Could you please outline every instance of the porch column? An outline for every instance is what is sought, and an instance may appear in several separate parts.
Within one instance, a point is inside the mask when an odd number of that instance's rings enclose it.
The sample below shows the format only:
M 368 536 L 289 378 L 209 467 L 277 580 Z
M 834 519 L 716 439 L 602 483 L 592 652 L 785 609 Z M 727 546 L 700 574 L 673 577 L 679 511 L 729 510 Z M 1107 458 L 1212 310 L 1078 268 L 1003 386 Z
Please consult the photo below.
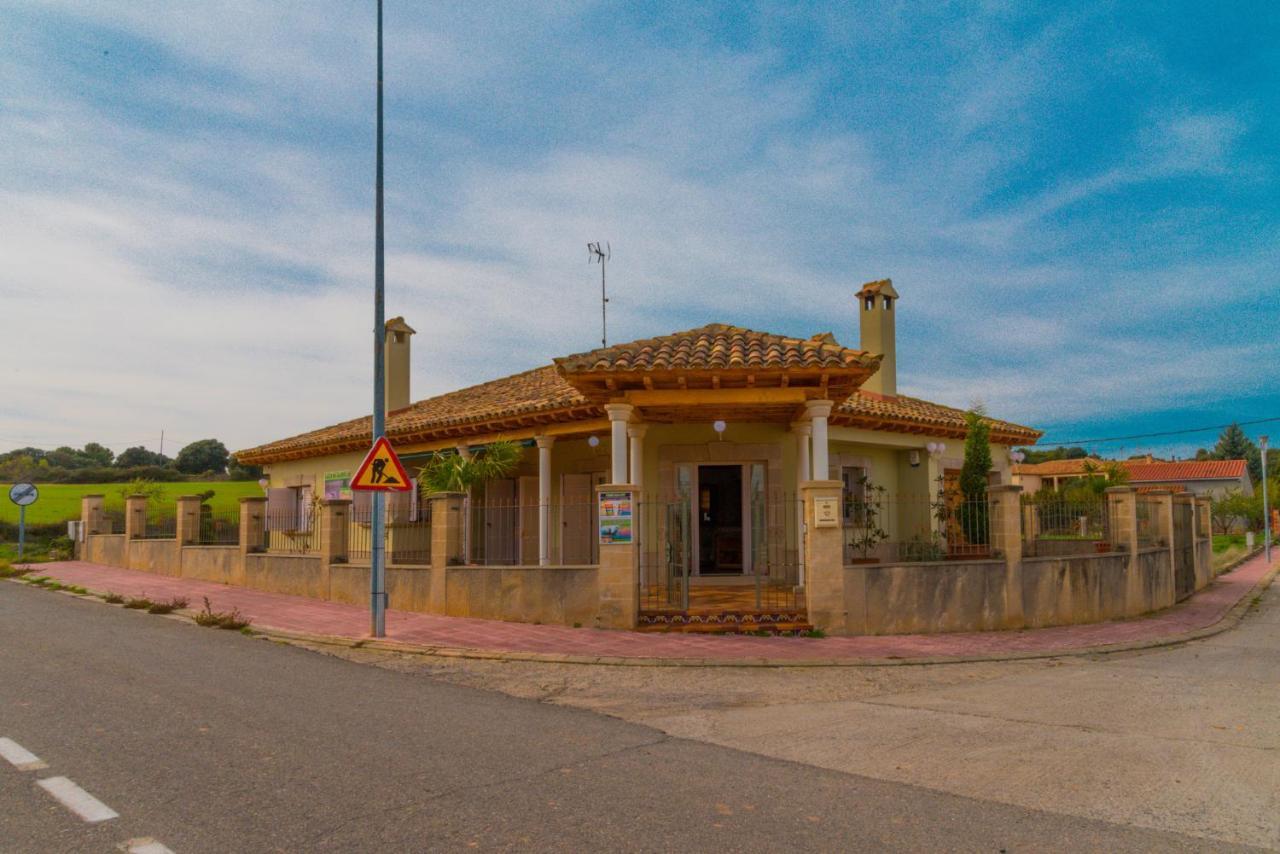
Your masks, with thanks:
M 552 487 L 551 449 L 555 439 L 550 436 L 536 436 L 535 441 L 538 449 L 539 549 L 539 565 L 544 566 L 551 565 L 551 517 L 550 510 Z
M 627 448 L 627 426 L 634 408 L 631 404 L 614 403 L 605 405 L 605 409 L 611 423 L 611 480 L 614 485 L 628 484 Z
M 791 428 L 797 440 L 796 491 L 796 509 L 797 515 L 796 524 L 797 562 L 797 578 L 799 587 L 805 588 L 805 532 L 803 496 L 803 485 L 811 479 L 810 466 L 810 442 L 812 430 L 810 423 L 794 423 Z
M 811 422 L 812 434 L 812 479 L 826 481 L 829 477 L 829 461 L 828 418 L 833 407 L 833 402 L 826 400 L 812 400 L 805 403 L 806 413 Z
M 630 483 L 638 487 L 642 485 L 643 479 L 643 441 L 649 425 L 642 423 L 631 423 L 628 428 L 628 434 L 630 441 Z

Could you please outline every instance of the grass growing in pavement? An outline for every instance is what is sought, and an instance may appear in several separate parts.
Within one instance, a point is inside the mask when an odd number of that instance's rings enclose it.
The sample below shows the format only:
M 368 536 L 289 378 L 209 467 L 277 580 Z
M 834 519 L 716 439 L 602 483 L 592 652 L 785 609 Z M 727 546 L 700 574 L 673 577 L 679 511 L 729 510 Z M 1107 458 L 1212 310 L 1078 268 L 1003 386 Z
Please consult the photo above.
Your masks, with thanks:
M 152 603 L 147 609 L 148 613 L 153 614 L 169 614 L 176 610 L 185 609 L 188 604 L 188 600 L 181 597 L 174 597 L 167 601 Z
M 149 610 L 155 603 L 151 600 L 145 597 L 132 597 L 125 600 L 124 605 L 125 609 L 145 610 Z
M 111 604 L 123 604 L 125 601 L 125 597 L 119 594 L 112 592 L 107 592 L 103 597 L 104 602 Z
M 245 617 L 238 610 L 233 608 L 230 612 L 217 612 L 212 610 L 211 602 L 207 597 L 203 597 L 204 609 L 194 616 L 195 622 L 201 626 L 232 630 L 242 630 L 248 628 L 251 623 L 251 619 Z

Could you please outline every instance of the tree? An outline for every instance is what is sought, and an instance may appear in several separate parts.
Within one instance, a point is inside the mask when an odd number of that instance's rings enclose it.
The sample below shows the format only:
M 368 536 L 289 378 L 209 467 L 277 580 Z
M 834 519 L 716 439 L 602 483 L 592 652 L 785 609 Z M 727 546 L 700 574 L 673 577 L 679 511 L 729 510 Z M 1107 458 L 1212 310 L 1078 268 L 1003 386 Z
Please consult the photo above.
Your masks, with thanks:
M 119 487 L 118 493 L 123 500 L 136 495 L 145 497 L 149 503 L 158 502 L 166 495 L 166 487 L 162 484 L 143 478 L 137 478 Z
M 469 459 L 455 452 L 435 452 L 428 459 L 426 463 L 419 471 L 419 488 L 423 497 L 438 492 L 468 492 L 472 486 L 510 475 L 518 465 L 523 455 L 522 449 L 516 444 L 508 440 L 498 440 L 473 453 Z
M 965 413 L 966 429 L 964 460 L 960 473 L 959 482 L 962 499 L 959 508 L 959 518 L 964 536 L 971 545 L 986 545 L 989 541 L 987 493 L 988 478 L 992 465 L 989 437 L 990 428 L 981 409 L 973 409 Z
M 221 474 L 226 471 L 229 453 L 224 444 L 216 439 L 203 439 L 188 444 L 180 450 L 174 462 L 179 471 L 189 474 L 198 474 L 206 472 Z
M 1061 446 L 1047 449 L 1023 448 L 1019 449 L 1025 454 L 1025 462 L 1031 464 L 1058 460 L 1086 458 L 1089 453 L 1082 447 L 1074 446 L 1070 447 Z
M 1260 450 L 1248 437 L 1237 423 L 1232 423 L 1220 433 L 1219 440 L 1208 458 L 1218 460 L 1246 459 L 1250 476 L 1254 483 L 1260 482 L 1262 475 L 1262 470 Z
M 103 466 L 109 466 L 112 462 L 114 457 L 114 453 L 106 447 L 96 442 L 90 442 L 85 445 L 81 453 L 86 457 L 92 460 L 94 465 Z
M 114 464 L 116 467 L 125 468 L 143 466 L 166 466 L 171 462 L 169 458 L 161 454 L 153 452 L 142 446 L 136 446 L 127 449 L 115 458 Z
M 259 480 L 263 475 L 263 471 L 262 466 L 241 464 L 234 455 L 230 457 L 228 464 L 228 475 L 229 479 L 238 481 L 245 480 Z

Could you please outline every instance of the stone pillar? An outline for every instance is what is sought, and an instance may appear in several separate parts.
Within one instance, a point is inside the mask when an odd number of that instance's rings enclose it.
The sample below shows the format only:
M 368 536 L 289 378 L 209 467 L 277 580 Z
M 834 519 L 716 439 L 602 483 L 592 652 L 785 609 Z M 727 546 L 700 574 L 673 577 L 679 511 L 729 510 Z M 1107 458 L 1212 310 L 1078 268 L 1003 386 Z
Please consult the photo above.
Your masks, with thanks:
M 800 422 L 792 424 L 792 431 L 796 437 L 796 472 L 795 493 L 797 519 L 796 540 L 798 544 L 797 567 L 798 586 L 803 589 L 805 585 L 805 560 L 804 551 L 805 513 L 802 498 L 803 485 L 813 478 L 810 469 L 810 445 L 812 429 L 809 422 Z
M 1207 495 L 1199 495 L 1194 497 L 1194 511 L 1196 519 L 1196 537 L 1210 539 L 1212 536 L 1211 497 Z
M 1124 614 L 1128 616 L 1144 613 L 1155 604 L 1146 601 L 1141 575 L 1138 551 L 1138 540 L 1136 504 L 1136 490 L 1126 485 L 1106 488 L 1107 509 L 1110 525 L 1112 543 L 1114 547 L 1127 553 Z M 1168 582 L 1172 585 L 1172 563 L 1169 567 L 1170 578 Z
M 322 499 L 318 502 L 320 515 L 318 528 L 319 536 L 319 551 L 322 564 L 327 569 L 328 564 L 340 564 L 348 562 L 350 510 L 352 503 L 352 499 Z
M 104 515 L 104 502 L 106 498 L 102 495 L 95 494 L 82 496 L 81 509 L 81 520 L 85 536 L 106 533 L 111 533 L 105 529 L 106 523 Z
M 1157 544 L 1165 548 L 1169 553 L 1171 564 L 1174 559 L 1174 497 L 1172 492 L 1168 490 L 1151 490 L 1145 494 L 1144 499 L 1149 500 L 1154 504 L 1153 511 L 1154 536 Z
M 1202 566 L 1195 533 L 1196 523 L 1196 507 L 1194 495 L 1186 494 L 1170 494 L 1168 511 L 1169 523 L 1169 548 L 1171 564 L 1174 564 L 1176 550 L 1174 544 L 1179 533 L 1174 531 L 1175 508 L 1186 507 L 1185 513 L 1190 530 L 1185 532 L 1186 542 L 1191 545 L 1192 563 L 1195 580 L 1195 586 L 1197 590 L 1206 585 L 1210 579 L 1210 571 L 1208 567 Z M 1165 535 L 1162 521 L 1158 528 L 1161 538 Z M 1159 514 L 1163 519 L 1166 509 L 1162 506 Z
M 1009 484 L 988 486 L 990 541 L 992 549 L 1001 553 L 1005 563 L 1004 596 L 1004 617 L 1001 628 L 1018 628 L 1025 625 L 1022 569 L 1023 559 L 1021 501 L 1022 486 Z
M 611 479 L 614 484 L 626 484 L 629 476 L 627 461 L 627 424 L 635 407 L 629 404 L 616 403 L 604 405 L 611 424 Z
M 1040 531 L 1040 523 L 1039 508 L 1033 504 L 1027 504 L 1022 507 L 1023 529 L 1025 540 L 1033 543 L 1039 537 Z
M 811 422 L 812 432 L 812 455 L 811 482 L 823 481 L 829 477 L 829 457 L 828 418 L 833 406 L 832 402 L 827 400 L 812 400 L 805 403 L 806 413 Z
M 179 546 L 199 544 L 201 531 L 200 530 L 202 501 L 199 495 L 178 496 L 176 500 L 176 541 Z
M 146 495 L 131 495 L 126 497 L 125 506 L 125 532 L 126 540 L 138 539 L 145 535 L 147 500 Z
M 267 499 L 263 497 L 244 497 L 239 500 L 240 504 L 240 553 L 244 554 L 260 552 L 264 550 L 264 541 L 266 530 L 265 523 Z
M 639 595 L 638 554 L 634 537 L 634 523 L 638 509 L 636 494 L 628 483 L 620 483 L 597 486 L 597 499 L 603 492 L 624 493 L 631 497 L 633 536 L 631 543 L 599 543 L 598 590 L 599 599 L 595 625 L 600 628 L 633 629 L 638 625 Z M 598 536 L 598 530 L 592 534 Z
M 849 617 L 846 596 L 840 507 L 842 487 L 841 481 L 823 479 L 807 481 L 801 486 L 806 530 L 804 563 L 806 567 L 805 595 L 809 618 L 814 627 L 831 634 L 847 634 L 849 630 Z
M 552 472 L 551 449 L 555 439 L 549 436 L 537 436 L 535 440 L 538 451 L 538 545 L 539 566 L 548 566 L 551 562 L 551 518 Z
M 429 612 L 439 614 L 447 614 L 447 575 L 450 567 L 461 565 L 465 562 L 463 532 L 466 493 L 458 492 L 432 493 L 427 499 L 431 505 L 431 555 L 432 567 L 430 581 Z

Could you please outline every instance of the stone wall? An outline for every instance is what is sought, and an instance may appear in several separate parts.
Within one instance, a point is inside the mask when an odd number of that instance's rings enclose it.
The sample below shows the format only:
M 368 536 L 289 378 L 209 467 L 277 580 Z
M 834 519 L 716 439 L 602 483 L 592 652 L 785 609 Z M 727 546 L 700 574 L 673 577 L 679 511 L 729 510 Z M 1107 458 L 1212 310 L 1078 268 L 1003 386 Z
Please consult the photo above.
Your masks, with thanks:
M 451 616 L 472 617 L 509 621 L 569 625 L 589 625 L 595 618 L 599 606 L 598 572 L 595 566 L 571 567 L 545 567 L 533 566 L 487 567 L 457 566 L 446 569 L 446 613 Z
M 858 565 L 844 568 L 848 634 L 896 634 L 991 630 L 1003 628 L 1006 620 L 1004 592 L 1005 561 L 927 562 L 891 565 Z

